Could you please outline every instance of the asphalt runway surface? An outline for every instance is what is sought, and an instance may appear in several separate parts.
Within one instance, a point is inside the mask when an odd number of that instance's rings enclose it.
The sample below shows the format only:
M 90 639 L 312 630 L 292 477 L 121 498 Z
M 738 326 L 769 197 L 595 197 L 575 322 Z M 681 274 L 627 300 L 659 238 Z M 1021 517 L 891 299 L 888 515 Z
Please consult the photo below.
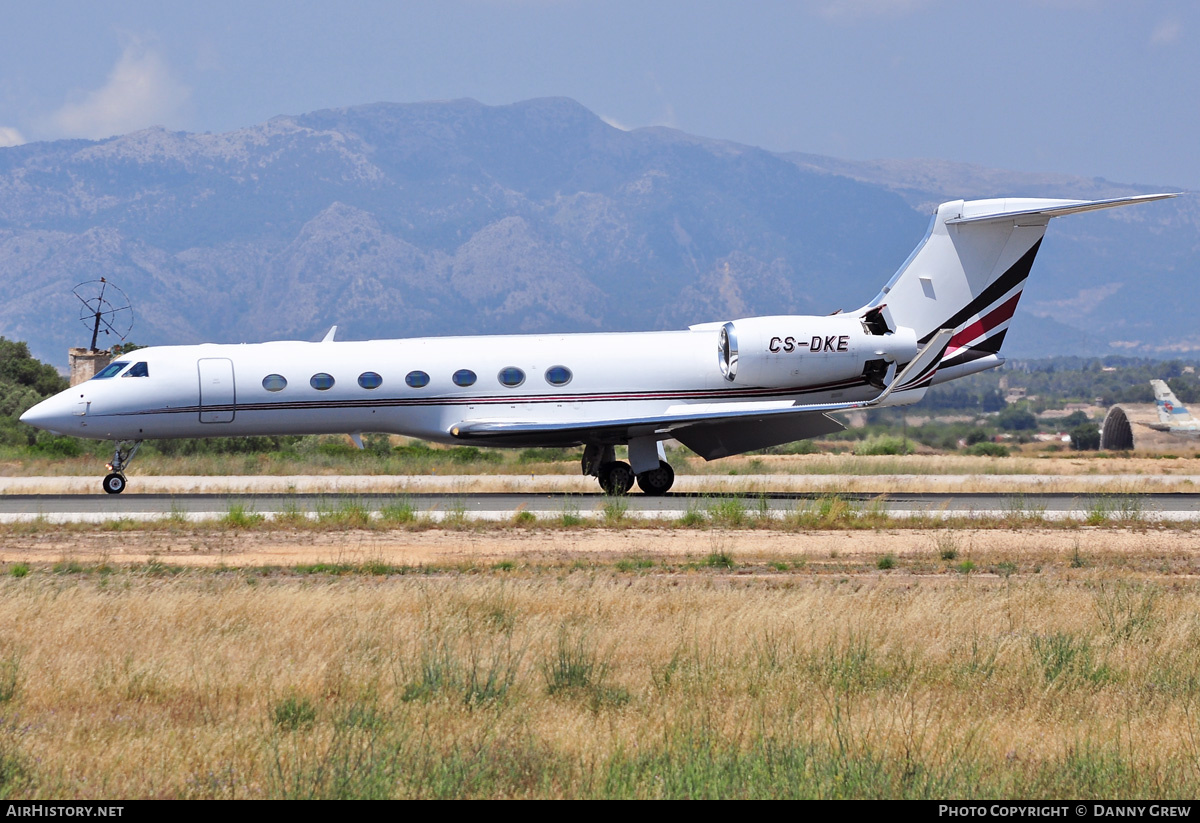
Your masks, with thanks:
M 556 518 L 568 512 L 586 518 L 602 518 L 607 510 L 623 506 L 627 515 L 651 519 L 675 519 L 690 511 L 707 512 L 738 499 L 749 514 L 765 510 L 777 515 L 819 504 L 831 496 L 827 493 L 782 492 L 754 494 L 673 493 L 658 498 L 637 493 L 614 499 L 598 493 L 344 493 L 340 494 L 220 493 L 140 494 L 129 492 L 120 495 L 90 494 L 0 494 L 0 522 L 18 522 L 42 519 L 54 522 L 99 522 L 118 519 L 150 520 L 166 518 L 209 519 L 237 511 L 268 516 L 299 513 L 316 517 L 353 507 L 376 513 L 387 507 L 408 506 L 418 515 L 436 520 L 450 516 L 494 520 L 508 519 L 523 510 L 542 518 Z M 1174 492 L 1111 494 L 976 492 L 912 493 L 848 493 L 836 495 L 857 510 L 879 511 L 894 516 L 986 516 L 1024 513 L 1048 518 L 1085 517 L 1099 512 L 1110 518 L 1188 520 L 1200 517 L 1200 493 Z

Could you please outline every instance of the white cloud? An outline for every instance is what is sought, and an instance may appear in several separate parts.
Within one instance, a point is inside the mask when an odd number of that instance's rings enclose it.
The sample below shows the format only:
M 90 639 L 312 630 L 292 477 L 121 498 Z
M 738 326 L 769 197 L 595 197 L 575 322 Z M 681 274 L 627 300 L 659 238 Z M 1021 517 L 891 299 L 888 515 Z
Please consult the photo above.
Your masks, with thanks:
M 679 128 L 675 110 L 671 104 L 663 102 L 661 112 L 644 125 L 647 126 L 663 126 L 673 128 Z M 643 127 L 629 124 L 607 115 L 599 115 L 601 120 L 608 125 L 617 129 L 628 132 Z
M 629 126 L 611 117 L 604 115 L 600 115 L 601 120 L 608 125 L 619 130 L 627 132 L 633 130 L 634 127 Z
M 60 135 L 70 137 L 101 138 L 132 131 L 154 125 L 164 125 L 179 113 L 191 90 L 174 79 L 165 61 L 156 53 L 135 42 L 126 47 L 103 86 L 87 93 L 81 100 L 65 104 L 51 116 L 52 126 Z
M 0 126 L 0 147 L 9 147 L 21 145 L 26 142 L 25 138 L 17 129 L 10 127 Z
M 1161 22 L 1156 26 L 1151 35 L 1150 42 L 1155 45 L 1168 45 L 1178 41 L 1182 33 L 1182 25 L 1176 20 L 1168 19 Z

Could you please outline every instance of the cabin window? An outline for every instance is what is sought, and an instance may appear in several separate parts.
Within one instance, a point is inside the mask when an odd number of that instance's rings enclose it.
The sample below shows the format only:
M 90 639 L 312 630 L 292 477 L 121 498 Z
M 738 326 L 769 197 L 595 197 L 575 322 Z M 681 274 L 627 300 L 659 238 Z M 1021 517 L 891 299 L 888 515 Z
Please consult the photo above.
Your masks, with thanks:
M 382 377 L 378 374 L 374 372 L 365 372 L 358 377 L 358 383 L 362 388 L 371 390 L 379 387 L 382 383 Z
M 92 379 L 105 379 L 113 377 L 124 369 L 128 365 L 128 361 L 113 362 L 107 366 L 95 375 Z
M 573 376 L 571 370 L 563 366 L 554 366 L 546 370 L 545 377 L 548 383 L 555 386 L 563 386 L 569 383 Z
M 275 392 L 282 391 L 287 385 L 287 381 L 282 375 L 276 374 L 271 374 L 263 378 L 262 384 L 264 389 L 271 392 Z
M 319 373 L 312 376 L 310 380 L 310 385 L 315 389 L 321 391 L 328 390 L 333 387 L 335 382 L 333 377 L 329 374 L 325 373 Z
M 124 374 L 121 376 L 126 377 L 148 377 L 148 362 L 142 361 L 137 363 Z
M 499 372 L 498 377 L 499 382 L 508 387 L 512 388 L 520 386 L 525 380 L 525 373 L 519 368 L 510 366 L 503 369 Z
M 452 379 L 455 385 L 462 387 L 468 387 L 474 384 L 477 379 L 476 373 L 468 369 L 460 369 L 453 374 Z
M 414 388 L 422 388 L 429 384 L 430 378 L 428 374 L 422 371 L 417 370 L 409 373 L 405 376 L 405 381 L 408 386 Z

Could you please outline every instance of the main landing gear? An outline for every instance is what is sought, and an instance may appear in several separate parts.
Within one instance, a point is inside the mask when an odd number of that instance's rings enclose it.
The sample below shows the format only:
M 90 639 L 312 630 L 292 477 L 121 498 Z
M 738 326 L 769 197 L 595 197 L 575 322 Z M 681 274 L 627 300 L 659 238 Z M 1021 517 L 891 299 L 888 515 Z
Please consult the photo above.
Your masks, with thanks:
M 596 477 L 606 495 L 625 495 L 632 489 L 635 481 L 642 492 L 648 495 L 659 496 L 666 494 L 674 483 L 674 471 L 668 463 L 660 458 L 657 466 L 653 466 L 653 452 L 650 461 L 651 467 L 637 473 L 628 462 L 616 460 L 614 446 L 586 445 L 581 463 L 582 474 Z M 661 454 L 661 447 L 656 442 L 650 445 Z M 645 456 L 639 454 L 641 464 L 646 464 Z
M 125 490 L 126 482 L 124 471 L 139 449 L 142 441 L 118 441 L 115 446 L 113 460 L 105 466 L 111 471 L 102 481 L 102 487 L 107 494 L 119 494 Z

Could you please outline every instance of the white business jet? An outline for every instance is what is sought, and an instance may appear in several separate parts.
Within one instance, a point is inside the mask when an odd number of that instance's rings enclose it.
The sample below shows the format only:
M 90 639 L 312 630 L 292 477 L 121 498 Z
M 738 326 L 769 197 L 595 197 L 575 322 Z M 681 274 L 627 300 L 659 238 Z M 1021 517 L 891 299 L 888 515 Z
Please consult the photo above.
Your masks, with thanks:
M 938 207 L 924 239 L 879 294 L 858 311 L 824 316 L 770 316 L 701 324 L 680 331 L 460 337 L 334 342 L 335 325 L 322 341 L 152 347 L 125 354 L 88 381 L 31 407 L 20 420 L 55 433 L 117 442 L 102 488 L 113 495 L 126 489 L 125 471 L 142 440 L 192 437 L 347 433 L 360 448 L 362 432 L 395 433 L 437 442 L 513 447 L 583 445 L 582 473 L 596 477 L 605 493 L 624 494 L 636 483 L 647 494 L 662 495 L 672 487 L 675 473 L 666 461 L 662 441 L 674 438 L 708 460 L 834 432 L 844 427 L 828 413 L 918 402 L 929 386 L 1001 365 L 1000 348 L 1048 222 L 1053 217 L 1162 199 L 1174 194 L 1154 194 L 1096 201 L 1005 199 L 947 202 Z M 628 446 L 629 463 L 615 459 L 617 445 Z

